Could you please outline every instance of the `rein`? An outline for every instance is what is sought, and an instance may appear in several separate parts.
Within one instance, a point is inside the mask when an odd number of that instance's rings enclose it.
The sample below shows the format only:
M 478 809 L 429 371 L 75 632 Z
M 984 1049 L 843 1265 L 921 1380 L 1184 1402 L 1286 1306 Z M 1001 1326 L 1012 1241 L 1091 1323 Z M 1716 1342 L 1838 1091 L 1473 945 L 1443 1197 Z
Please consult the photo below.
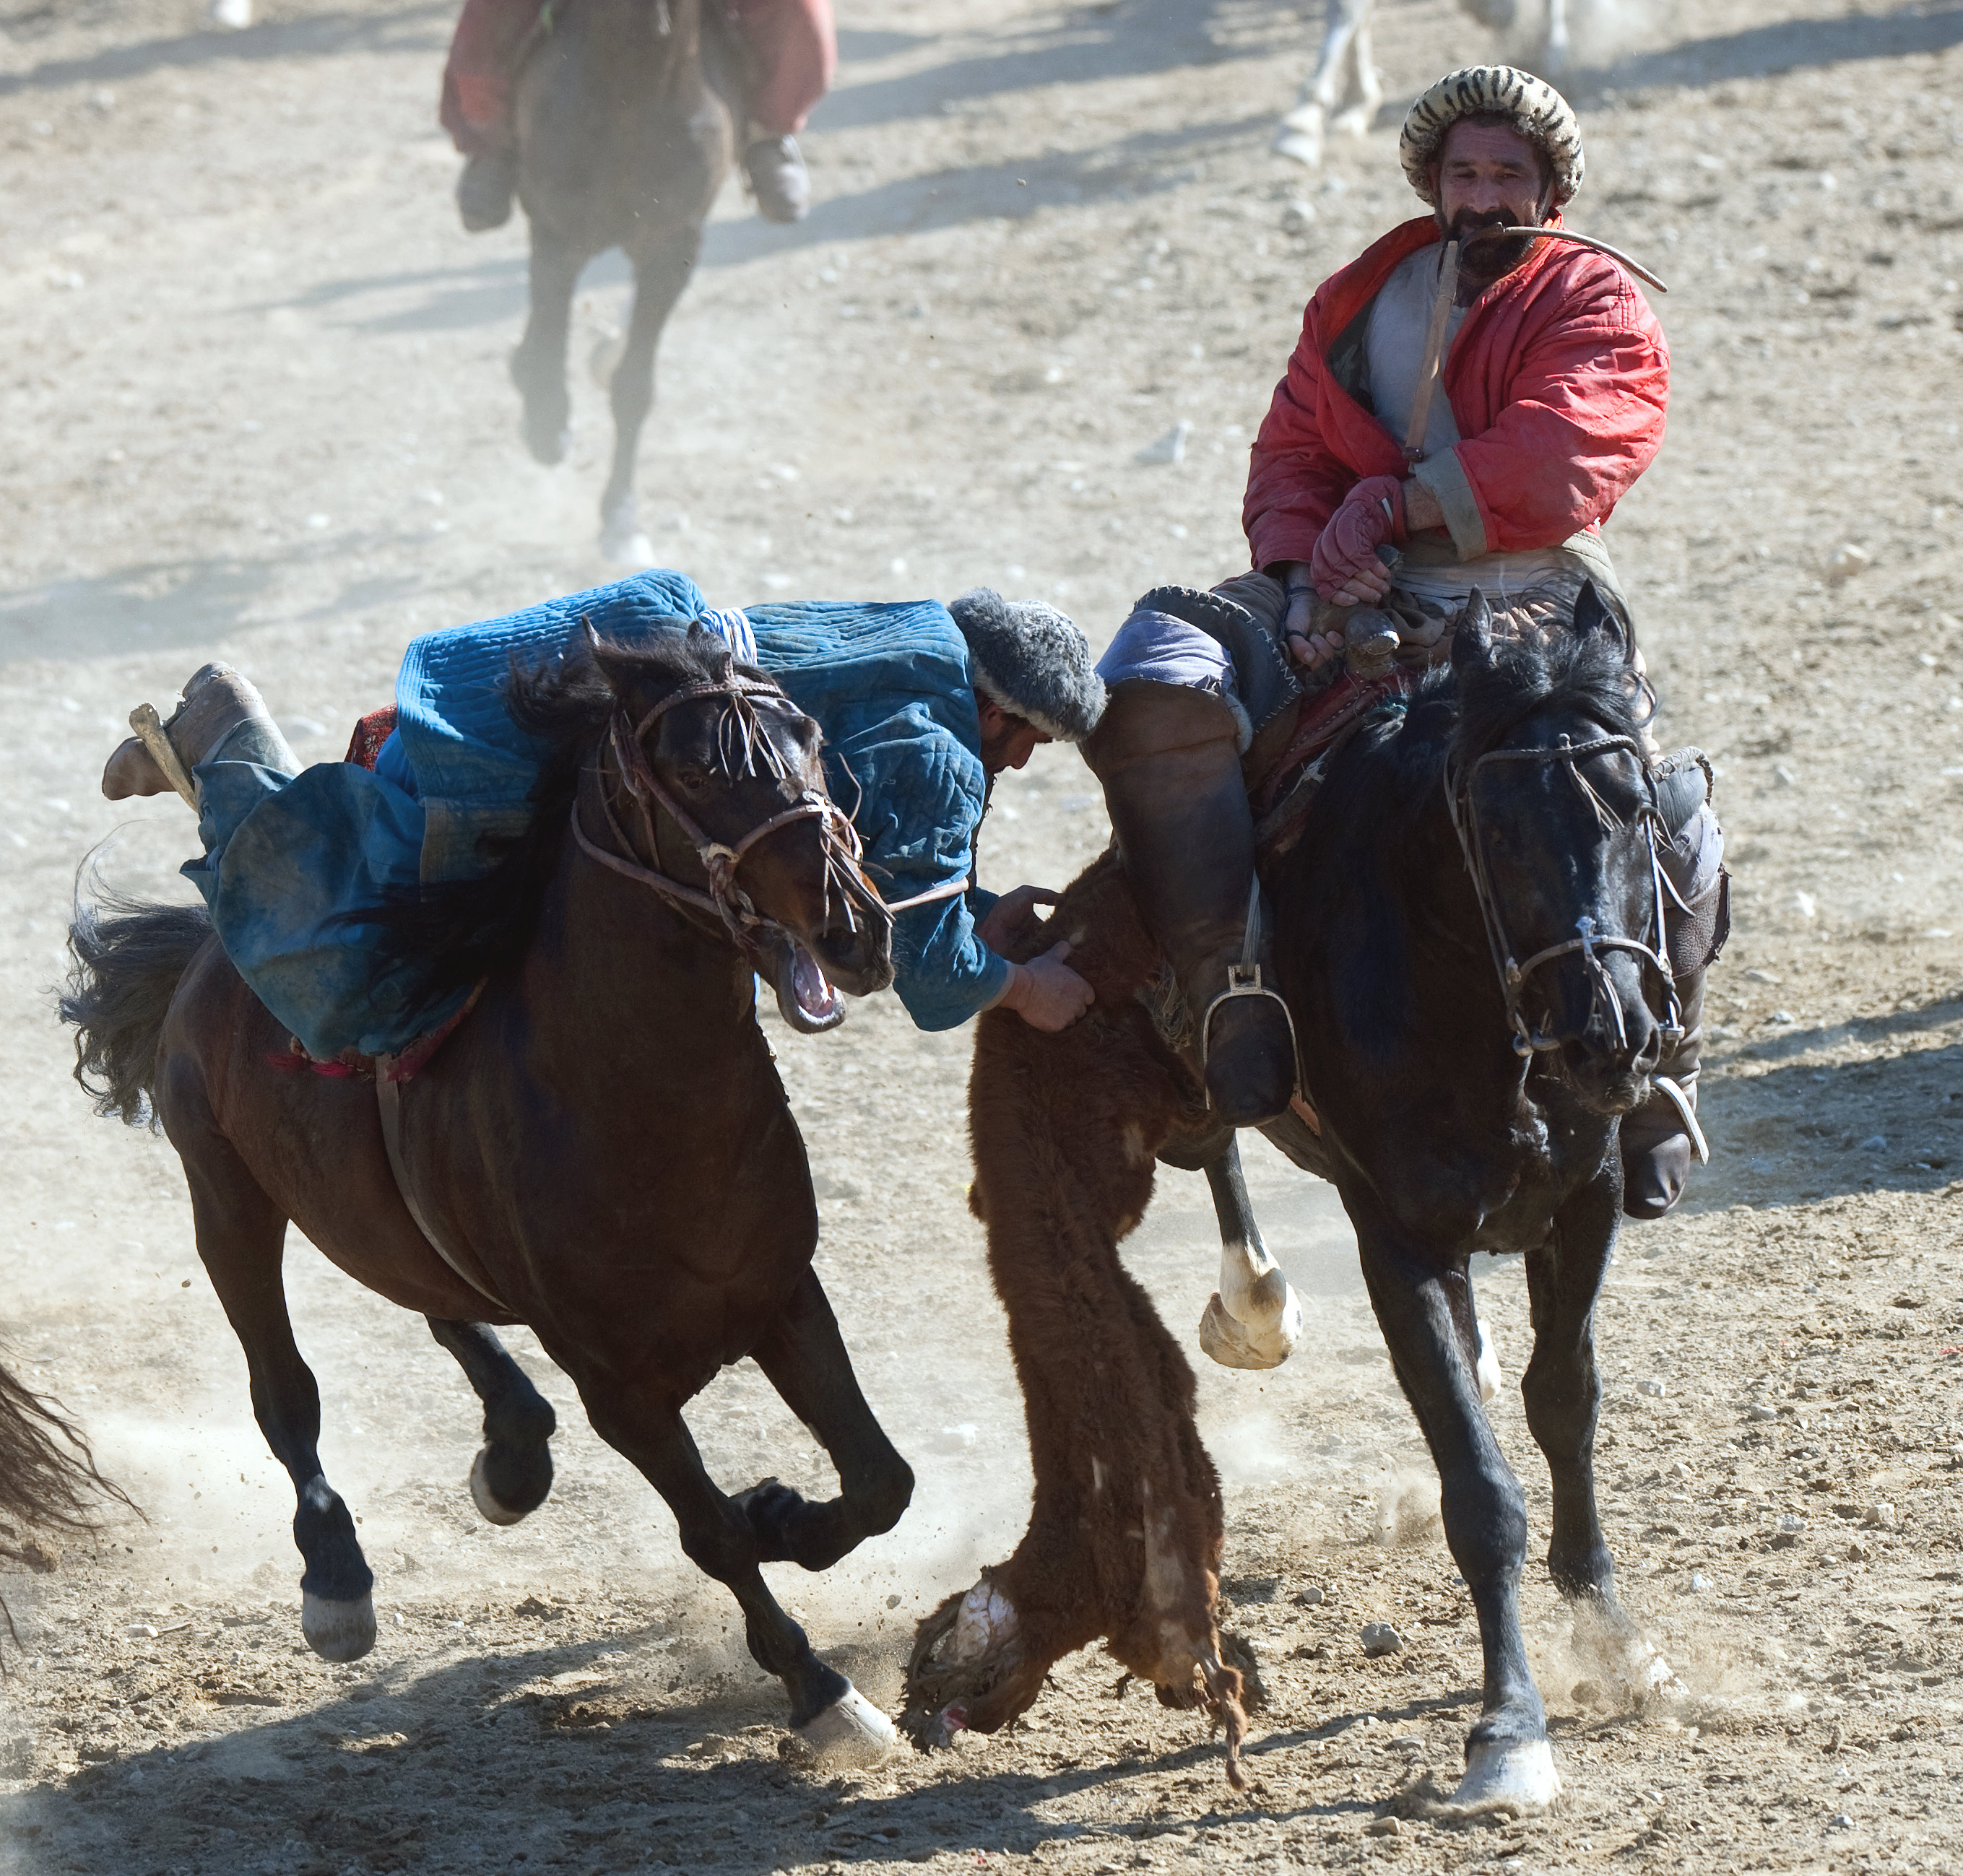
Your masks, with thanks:
M 618 707 L 610 720 L 608 736 L 620 776 L 620 791 L 633 805 L 653 866 L 629 856 L 636 851 L 616 811 L 614 796 L 602 785 L 601 803 L 609 831 L 628 853 L 611 851 L 590 838 L 581 824 L 578 799 L 573 802 L 570 828 L 580 850 L 598 864 L 648 888 L 688 911 L 714 917 L 741 952 L 754 955 L 771 936 L 789 939 L 783 925 L 760 913 L 736 881 L 738 869 L 748 852 L 770 834 L 803 819 L 818 820 L 825 863 L 827 916 L 834 885 L 839 892 L 848 929 L 858 930 L 857 908 L 873 916 L 889 915 L 860 871 L 860 842 L 849 818 L 821 790 L 805 789 L 794 805 L 748 830 L 733 845 L 713 839 L 654 773 L 643 745 L 647 732 L 662 716 L 680 703 L 717 696 L 730 700 L 725 728 L 732 719 L 742 739 L 741 754 L 746 773 L 762 764 L 781 778 L 783 764 L 757 719 L 751 696 L 789 702 L 777 685 L 733 674 L 725 679 L 687 684 L 659 701 L 635 722 Z M 665 812 L 693 849 L 709 880 L 706 892 L 661 870 L 655 809 Z
M 1627 1048 L 1627 1026 L 1600 954 L 1619 949 L 1634 953 L 1655 971 L 1664 991 L 1664 1006 L 1660 1029 L 1665 1048 L 1674 1047 L 1683 1034 L 1682 1010 L 1664 945 L 1664 894 L 1683 904 L 1661 869 L 1656 836 L 1663 823 L 1654 778 L 1640 744 L 1631 735 L 1607 735 L 1577 745 L 1564 733 L 1553 748 L 1487 751 L 1462 772 L 1447 766 L 1444 782 L 1447 806 L 1477 901 L 1503 1000 L 1514 1052 L 1523 1060 L 1558 1048 L 1561 1042 L 1533 1029 L 1521 1007 L 1528 979 L 1542 965 L 1578 952 L 1589 976 L 1592 1014 L 1606 1002 L 1619 1047 Z M 1521 962 L 1516 956 L 1491 879 L 1472 789 L 1480 770 L 1489 763 L 1518 761 L 1563 764 L 1606 831 L 1622 831 L 1630 826 L 1611 809 L 1580 772 L 1580 762 L 1619 750 L 1635 757 L 1648 796 L 1635 817 L 1647 845 L 1651 882 L 1653 943 L 1625 934 L 1598 931 L 1591 917 L 1584 914 L 1576 921 L 1577 936 L 1545 948 Z

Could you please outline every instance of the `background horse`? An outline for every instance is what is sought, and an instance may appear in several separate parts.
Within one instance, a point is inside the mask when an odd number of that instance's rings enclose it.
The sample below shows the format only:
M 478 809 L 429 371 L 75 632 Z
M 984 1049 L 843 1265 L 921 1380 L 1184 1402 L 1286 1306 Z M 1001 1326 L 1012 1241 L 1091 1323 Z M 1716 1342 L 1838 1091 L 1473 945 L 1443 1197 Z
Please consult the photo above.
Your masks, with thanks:
M 280 1270 L 289 1221 L 349 1276 L 428 1319 L 484 1402 L 485 1444 L 471 1474 L 473 1496 L 493 1522 L 515 1522 L 546 1496 L 553 1415 L 488 1325 L 524 1322 L 576 1385 L 593 1427 L 639 1468 L 670 1504 L 686 1554 L 737 1597 L 754 1657 L 789 1690 L 792 1721 L 814 1744 L 883 1747 L 892 1729 L 811 1647 L 766 1589 L 758 1565 L 785 1559 L 821 1570 L 899 1518 L 913 1480 L 866 1404 L 812 1262 L 818 1222 L 805 1149 L 754 1012 L 753 968 L 777 968 L 780 993 L 825 1002 L 818 969 L 861 994 L 889 982 L 891 920 L 839 842 L 843 818 L 824 796 L 818 725 L 700 629 L 576 655 L 510 687 L 512 714 L 552 751 L 530 832 L 497 873 L 406 909 L 424 941 L 483 984 L 474 1009 L 412 1080 L 392 1084 L 299 1073 L 285 1031 L 243 984 L 199 911 L 152 908 L 79 917 L 71 937 L 78 968 L 63 1014 L 78 1027 L 78 1078 L 126 1120 L 154 1110 L 185 1164 L 199 1253 L 246 1354 L 257 1419 L 296 1487 L 306 1639 L 328 1660 L 356 1659 L 373 1644 L 373 1581 L 347 1507 L 321 1473 L 318 1389 L 294 1343 Z M 680 1411 L 722 1367 L 750 1356 L 834 1457 L 842 1496 L 818 1505 L 773 1481 L 728 1497 L 707 1477 Z M 385 1137 L 378 1093 L 396 1102 L 399 1180 Z M 761 930 L 777 950 L 774 966 L 748 934 Z
M 1370 24 L 1379 0 L 1325 0 L 1325 30 L 1316 66 L 1303 85 L 1296 106 L 1283 120 L 1274 149 L 1312 168 L 1319 166 L 1332 114 L 1335 128 L 1359 136 L 1370 130 L 1383 98 L 1382 85 L 1372 59 Z M 1531 68 L 1552 81 L 1566 69 L 1571 47 L 1570 0 L 1548 0 L 1545 31 Z M 1513 27 L 1518 13 L 1517 0 L 1459 0 L 1464 10 L 1481 24 L 1500 32 Z M 1596 0 L 1572 0 L 1579 16 L 1586 20 Z
M 634 482 L 640 431 L 653 402 L 655 357 L 661 330 L 691 275 L 710 210 L 732 164 L 730 114 L 706 75 L 703 0 L 581 0 L 546 13 L 548 23 L 526 55 L 513 94 L 520 196 L 530 226 L 530 316 L 510 369 L 524 402 L 523 434 L 534 459 L 549 466 L 562 461 L 569 440 L 566 362 L 572 294 L 586 263 L 612 247 L 623 249 L 634 269 L 636 288 L 630 320 L 608 382 L 616 434 L 611 469 L 601 503 L 601 552 L 622 565 L 652 565 L 654 550 L 638 524 Z
M 1620 634 L 1587 587 L 1572 631 L 1544 642 L 1494 645 L 1477 595 L 1455 635 L 1451 667 L 1359 732 L 1336 759 L 1299 843 L 1263 869 L 1276 919 L 1276 958 L 1320 1132 L 1291 1114 L 1267 1132 L 1298 1164 L 1334 1182 L 1356 1232 L 1365 1279 L 1395 1369 L 1439 1468 L 1446 1538 L 1476 1606 L 1484 1657 L 1484 1711 L 1470 1737 L 1458 1805 L 1545 1806 L 1560 1789 L 1521 1631 L 1518 1592 L 1528 1535 L 1523 1497 L 1481 1410 L 1478 1329 L 1468 1262 L 1475 1250 L 1526 1253 L 1535 1347 L 1522 1384 L 1529 1426 L 1552 1474 L 1552 1576 L 1642 1692 L 1670 1677 L 1620 1610 L 1595 1504 L 1592 1454 L 1600 1391 L 1592 1343 L 1593 1308 L 1621 1218 L 1619 1119 L 1640 1101 L 1662 1042 L 1648 993 L 1671 1011 L 1654 851 L 1657 802 L 1641 739 L 1644 697 Z M 1213 1582 L 1218 1529 L 1190 1512 L 1206 1475 L 1169 1466 L 1164 1455 L 1194 1445 L 1190 1381 L 1146 1401 L 1106 1385 L 1104 1343 L 1160 1362 L 1164 1332 L 1135 1287 L 1074 1288 L 1074 1256 L 1052 1277 L 1023 1259 L 1014 1282 L 998 1274 L 1016 1349 L 1045 1351 L 1045 1372 L 1027 1388 L 1037 1516 L 1017 1556 L 1049 1543 L 1072 1567 L 1030 1599 L 1084 1617 L 1026 1623 L 1001 1590 L 1032 1583 L 1001 1567 L 923 1625 L 910 1681 L 911 1729 L 927 1744 L 982 1714 L 1000 1725 L 1036 1697 L 1051 1637 L 1100 1634 L 1169 1583 Z M 978 1180 L 995 1259 L 998 1196 L 1015 1176 L 1046 1185 L 1014 1200 L 1020 1224 L 1068 1209 L 1071 1251 L 1094 1238 L 1100 1268 L 1145 1209 L 1154 1153 L 1186 1164 L 1219 1157 L 1193 1110 L 1193 1071 L 1165 1037 L 1156 1054 L 1137 1037 L 1148 1006 L 1174 1010 L 1135 965 L 1129 1007 L 1106 1007 L 1046 1045 L 1058 1137 L 1000 1143 L 998 1111 L 1033 1085 L 985 1028 L 971 1093 Z M 1136 912 L 1111 905 L 1096 869 L 1071 887 L 1032 952 L 1062 933 L 1090 956 L 1122 947 Z M 1067 1521 L 1163 1491 L 1175 1506 L 1150 1541 L 1093 1570 Z M 1515 978 L 1496 972 L 1490 928 L 1526 966 Z

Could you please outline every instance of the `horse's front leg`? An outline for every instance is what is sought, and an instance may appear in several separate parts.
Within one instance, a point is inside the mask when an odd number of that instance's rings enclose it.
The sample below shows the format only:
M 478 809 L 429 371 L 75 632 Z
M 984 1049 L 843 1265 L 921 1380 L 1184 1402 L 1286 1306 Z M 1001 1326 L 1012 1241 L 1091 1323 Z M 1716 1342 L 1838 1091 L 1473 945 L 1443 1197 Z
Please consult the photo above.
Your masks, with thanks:
M 1466 1775 L 1452 1801 L 1462 1806 L 1545 1809 L 1561 1788 L 1546 1737 L 1545 1711 L 1527 1663 L 1518 1599 L 1528 1532 L 1523 1496 L 1482 1410 L 1478 1373 L 1478 1331 L 1464 1257 L 1426 1247 L 1363 1203 L 1352 1204 L 1366 1282 L 1398 1379 L 1416 1413 L 1439 1473 L 1445 1535 L 1478 1612 L 1484 1664 L 1483 1714 L 1468 1738 Z
M 1198 1330 L 1201 1348 L 1215 1362 L 1231 1367 L 1262 1370 L 1277 1366 L 1292 1353 L 1302 1333 L 1302 1308 L 1294 1291 L 1263 1242 L 1247 1193 L 1236 1141 L 1230 1134 L 1225 1152 L 1205 1166 L 1222 1240 L 1220 1285 L 1204 1311 Z
M 472 1461 L 469 1482 L 472 1500 L 488 1520 L 499 1525 L 514 1525 L 542 1503 L 549 1492 L 554 1473 L 549 1442 L 556 1427 L 555 1412 L 488 1324 L 427 1317 L 434 1338 L 455 1358 L 484 1406 L 484 1444 Z
M 1303 86 L 1296 106 L 1283 119 L 1273 149 L 1313 168 L 1321 165 L 1327 120 L 1337 102 L 1341 74 L 1376 0 L 1327 0 L 1324 34 L 1315 70 Z
M 1550 1573 L 1560 1593 L 1576 1605 L 1577 1641 L 1628 1698 L 1641 1702 L 1672 1683 L 1670 1666 L 1622 1611 L 1616 1594 L 1612 1564 L 1599 1521 L 1593 1458 L 1601 1394 L 1593 1337 L 1593 1311 L 1616 1236 L 1620 1210 L 1619 1182 L 1612 1176 L 1598 1179 L 1568 1199 L 1557 1213 L 1548 1244 L 1528 1253 L 1527 1269 L 1534 1346 L 1521 1385 L 1529 1426 L 1550 1466 L 1553 1526 L 1548 1556 Z
M 882 1760 L 897 1746 L 898 1736 L 889 1720 L 813 1651 L 804 1632 L 773 1599 L 758 1570 L 766 1553 L 743 1506 L 720 1491 L 709 1476 L 687 1428 L 674 1405 L 645 1386 L 588 1376 L 580 1379 L 581 1394 L 594 1429 L 638 1468 L 667 1502 L 675 1517 L 683 1551 L 697 1567 L 729 1589 L 744 1613 L 747 1644 L 761 1667 L 783 1680 L 791 1702 L 791 1725 L 813 1751 L 863 1763 Z
M 293 1536 L 303 1558 L 302 1626 L 304 1638 L 315 1653 L 332 1662 L 351 1662 L 369 1653 L 376 1640 L 372 1573 L 366 1563 L 348 1507 L 325 1478 L 319 1458 L 320 1406 L 317 1383 L 295 1344 L 280 1270 L 287 1216 L 257 1183 L 235 1148 L 219 1132 L 200 1092 L 195 1096 L 197 1119 L 186 1115 L 192 1101 L 181 1091 L 166 1109 L 171 1138 L 181 1155 L 191 1196 L 197 1251 L 246 1357 L 254 1413 L 272 1453 L 288 1471 L 297 1494 Z
M 751 1355 L 790 1410 L 822 1442 L 838 1471 L 841 1496 L 817 1505 L 774 1479 L 738 1494 L 733 1502 L 742 1509 L 758 1539 L 764 1561 L 791 1561 L 813 1572 L 828 1568 L 867 1538 L 892 1529 L 911 1501 L 914 1473 L 882 1429 L 858 1385 L 837 1324 L 816 1273 L 807 1269 L 792 1300 Z
M 1558 79 L 1565 70 L 1570 54 L 1570 39 L 1568 0 L 1548 0 L 1546 49 L 1542 62 L 1543 74 L 1550 79 Z
M 572 294 L 586 257 L 576 245 L 533 220 L 531 228 L 529 315 L 525 331 L 511 360 L 511 376 L 523 399 L 522 431 L 530 453 L 539 463 L 552 466 L 562 461 L 570 442 L 570 402 L 566 382 L 566 362 Z
M 610 386 L 615 433 L 612 468 L 601 503 L 601 552 L 607 559 L 620 564 L 642 566 L 652 564 L 655 555 L 651 543 L 639 526 L 634 484 L 640 434 L 654 400 L 655 357 L 661 332 L 691 275 L 701 245 L 701 228 L 690 223 L 671 232 L 636 255 L 636 287 L 629 328 Z

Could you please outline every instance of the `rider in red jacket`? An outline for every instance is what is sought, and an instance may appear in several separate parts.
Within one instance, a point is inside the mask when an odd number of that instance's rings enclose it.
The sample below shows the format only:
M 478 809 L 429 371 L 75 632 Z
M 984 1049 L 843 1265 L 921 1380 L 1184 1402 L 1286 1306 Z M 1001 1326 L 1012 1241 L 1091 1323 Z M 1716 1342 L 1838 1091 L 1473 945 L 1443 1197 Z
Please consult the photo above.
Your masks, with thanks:
M 794 136 L 828 88 L 837 59 L 831 0 L 703 0 L 705 51 L 714 80 L 732 106 L 745 174 L 761 214 L 773 222 L 797 222 L 808 212 L 810 182 Z M 439 117 L 459 150 L 469 158 L 457 187 L 460 210 L 466 230 L 477 232 L 501 225 L 510 216 L 516 183 L 516 159 L 510 115 L 515 78 L 546 12 L 546 0 L 464 0 L 444 73 Z

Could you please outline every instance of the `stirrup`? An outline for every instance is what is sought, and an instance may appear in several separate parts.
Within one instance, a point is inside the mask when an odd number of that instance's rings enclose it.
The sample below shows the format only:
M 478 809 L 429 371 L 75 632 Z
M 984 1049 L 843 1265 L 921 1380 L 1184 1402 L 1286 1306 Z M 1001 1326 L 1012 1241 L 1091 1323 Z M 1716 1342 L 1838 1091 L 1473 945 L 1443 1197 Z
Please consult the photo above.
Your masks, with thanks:
M 1237 999 L 1260 997 L 1279 1004 L 1288 1028 L 1295 1070 L 1294 1093 L 1299 1093 L 1302 1082 L 1299 1045 L 1292 1013 L 1279 992 L 1266 984 L 1258 957 L 1261 934 L 1259 876 L 1252 880 L 1241 959 L 1228 965 L 1227 988 L 1210 1000 L 1201 1017 L 1198 1037 L 1202 1077 L 1208 1064 L 1211 1024 L 1215 1013 L 1223 1004 Z
M 1708 1142 L 1697 1119 L 1695 1109 L 1685 1090 L 1673 1079 L 1658 1074 L 1651 1075 L 1652 1089 L 1664 1096 L 1676 1110 L 1700 1164 L 1708 1165 L 1711 1158 Z

